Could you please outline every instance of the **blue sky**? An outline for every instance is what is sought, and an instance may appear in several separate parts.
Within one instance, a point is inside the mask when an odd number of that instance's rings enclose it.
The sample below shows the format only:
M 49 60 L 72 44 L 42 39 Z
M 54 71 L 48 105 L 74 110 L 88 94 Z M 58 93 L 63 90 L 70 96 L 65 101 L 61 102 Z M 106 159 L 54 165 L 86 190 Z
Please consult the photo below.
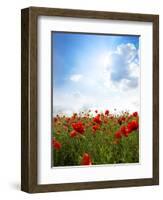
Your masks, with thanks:
M 139 41 L 139 36 L 105 35 L 72 33 L 54 32 L 52 34 L 52 56 L 53 78 L 53 113 L 57 114 L 62 112 L 66 114 L 70 114 L 73 112 L 77 112 L 91 108 L 92 109 L 101 109 L 99 110 L 108 109 L 112 110 L 115 108 L 119 110 L 139 110 Z M 123 98 L 124 98 L 123 103 L 118 100 Z M 130 95 L 131 99 L 128 99 L 128 95 Z

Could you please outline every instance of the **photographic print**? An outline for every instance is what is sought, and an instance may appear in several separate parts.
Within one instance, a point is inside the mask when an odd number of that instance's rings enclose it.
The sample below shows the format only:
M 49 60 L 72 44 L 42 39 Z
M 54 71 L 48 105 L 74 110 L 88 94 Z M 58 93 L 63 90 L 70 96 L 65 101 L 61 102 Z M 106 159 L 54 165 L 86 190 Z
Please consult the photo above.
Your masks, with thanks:
M 140 77 L 139 37 L 139 35 L 117 35 L 81 33 L 52 32 L 52 70 L 53 74 L 52 83 L 53 98 L 52 143 L 52 166 L 67 166 L 90 165 L 115 164 L 126 163 L 139 163 L 139 129 L 140 93 L 139 89 Z
M 159 15 L 136 13 L 127 13 L 103 11 L 79 10 L 55 8 L 29 7 L 21 10 L 21 138 L 21 190 L 30 193 L 51 192 L 90 189 L 97 189 L 159 185 Z

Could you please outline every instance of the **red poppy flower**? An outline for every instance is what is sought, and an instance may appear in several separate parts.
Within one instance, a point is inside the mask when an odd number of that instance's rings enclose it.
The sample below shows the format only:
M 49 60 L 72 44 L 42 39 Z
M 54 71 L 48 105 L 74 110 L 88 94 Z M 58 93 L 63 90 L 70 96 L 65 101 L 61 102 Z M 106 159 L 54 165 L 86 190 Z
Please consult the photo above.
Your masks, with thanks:
M 73 129 L 81 134 L 85 133 L 84 132 L 84 127 L 83 123 L 79 121 L 80 122 L 73 123 L 72 125 Z
M 95 113 L 98 113 L 98 110 L 95 110 Z
M 76 136 L 77 134 L 78 133 L 74 130 L 70 132 L 70 137 L 72 138 Z
M 132 120 L 132 121 L 128 123 L 127 128 L 127 130 L 129 133 L 132 132 L 132 131 L 137 129 L 138 127 L 138 122 L 136 120 Z
M 52 144 L 54 149 L 59 150 L 60 150 L 62 146 L 61 143 L 54 138 L 53 137 Z
M 121 133 L 125 136 L 127 137 L 129 135 L 128 128 L 127 130 L 126 126 L 122 126 L 120 129 Z
M 121 118 L 122 121 L 125 121 L 126 119 L 123 115 Z
M 132 129 L 132 130 L 136 130 L 138 127 L 138 121 L 134 120 L 131 121 Z
M 101 124 L 102 120 L 101 122 L 100 115 L 98 115 L 94 117 L 93 120 L 95 122 L 98 124 Z
M 109 115 L 109 110 L 105 110 L 105 115 L 109 116 L 107 115 Z
M 120 129 L 123 134 L 125 134 L 126 130 L 126 127 L 124 126 L 123 125 Z
M 120 117 L 118 120 L 119 125 L 123 124 L 122 123 L 122 119 Z
M 120 139 L 122 138 L 122 134 L 120 130 L 118 130 L 115 134 L 115 138 Z
M 138 115 L 138 112 L 133 112 L 132 116 L 133 115 L 135 117 L 139 116 Z
M 81 165 L 91 165 L 92 163 L 90 155 L 88 153 L 84 153 L 81 161 Z
M 95 133 L 97 130 L 99 130 L 100 126 L 99 128 L 99 125 L 94 125 L 92 128 Z
M 128 124 L 126 128 L 126 134 L 130 134 L 132 132 L 132 128 L 130 124 Z

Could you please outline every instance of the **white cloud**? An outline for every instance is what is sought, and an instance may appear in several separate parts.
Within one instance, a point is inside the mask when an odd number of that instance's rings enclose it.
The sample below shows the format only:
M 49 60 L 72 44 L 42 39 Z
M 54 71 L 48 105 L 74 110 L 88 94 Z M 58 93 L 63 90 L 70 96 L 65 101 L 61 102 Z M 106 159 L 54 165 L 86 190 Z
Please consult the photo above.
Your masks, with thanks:
M 111 113 L 115 113 L 114 109 L 118 110 L 116 112 L 127 111 L 131 112 L 135 111 L 139 111 L 139 94 L 136 94 L 132 91 L 128 91 L 125 93 L 115 96 L 108 95 L 105 93 L 100 93 L 97 89 L 97 93 L 93 92 L 89 94 L 85 95 L 80 93 L 80 97 L 78 93 L 76 96 L 76 92 L 68 93 L 59 92 L 55 97 L 54 95 L 53 101 L 54 115 L 59 114 L 63 114 L 70 115 L 75 112 L 86 111 L 90 109 L 93 111 L 97 109 L 100 111 L 105 111 L 103 110 L 109 109 Z
M 90 96 L 86 96 L 82 94 L 78 91 L 73 91 L 70 93 L 65 92 L 61 91 L 54 92 L 56 93 L 53 93 L 53 113 L 54 115 L 59 114 L 63 114 L 70 115 L 74 112 L 79 112 L 81 111 L 90 109 L 94 100 L 95 99 Z
M 119 111 L 139 111 L 140 94 L 139 85 L 140 68 L 139 65 L 139 53 L 134 44 L 127 43 L 129 44 L 122 44 L 117 47 L 115 51 L 105 52 L 101 55 L 95 57 L 91 63 L 85 60 L 85 66 L 77 69 L 78 73 L 71 75 L 69 79 L 71 82 L 71 87 L 74 90 L 69 92 L 65 89 L 59 90 L 55 89 L 53 106 L 54 114 L 63 113 L 69 115 L 75 112 L 79 112 L 83 110 L 93 109 L 92 110 L 98 109 L 102 111 L 108 109 L 113 113 L 115 108 Z M 80 81 L 81 84 L 75 84 Z M 73 81 L 74 83 L 74 88 L 73 85 Z
M 81 81 L 81 80 L 83 76 L 80 74 L 74 74 L 70 76 L 70 80 L 76 82 Z
M 104 69 L 104 78 L 105 82 L 104 85 L 109 87 L 110 88 L 111 87 L 118 90 L 123 90 L 134 89 L 138 87 L 139 81 L 139 58 L 138 51 L 134 45 L 129 43 L 127 44 L 123 44 L 119 45 L 115 51 L 111 52 L 110 51 L 109 57 L 111 60 L 110 64 L 106 65 Z

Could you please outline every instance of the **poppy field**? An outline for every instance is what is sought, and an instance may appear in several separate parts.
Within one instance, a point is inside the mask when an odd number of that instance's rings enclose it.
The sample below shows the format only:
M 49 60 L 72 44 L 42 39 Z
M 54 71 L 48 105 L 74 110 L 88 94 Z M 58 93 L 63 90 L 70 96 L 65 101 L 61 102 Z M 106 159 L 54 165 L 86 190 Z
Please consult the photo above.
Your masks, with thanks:
M 73 113 L 72 116 L 57 115 L 53 118 L 52 139 L 52 166 L 68 166 L 91 165 L 113 164 L 126 163 L 139 163 L 139 117 L 138 112 L 131 113 L 125 112 L 118 114 L 111 114 L 108 109 L 103 112 L 99 112 L 98 110 L 92 111 L 90 110 L 86 112 L 77 113 Z

